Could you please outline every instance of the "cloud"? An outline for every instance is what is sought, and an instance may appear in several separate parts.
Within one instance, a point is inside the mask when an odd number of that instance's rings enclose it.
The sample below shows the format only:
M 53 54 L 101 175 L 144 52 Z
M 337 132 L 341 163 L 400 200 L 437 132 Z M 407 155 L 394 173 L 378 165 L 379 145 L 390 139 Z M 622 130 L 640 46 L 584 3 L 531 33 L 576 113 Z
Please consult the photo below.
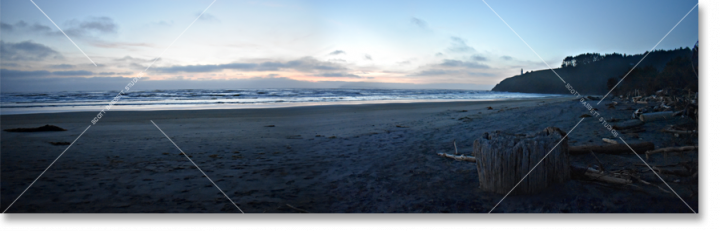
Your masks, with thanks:
M 472 47 L 468 46 L 465 41 L 465 40 L 459 37 L 451 37 L 452 43 L 450 47 L 447 50 L 451 52 L 463 53 L 466 52 L 475 52 L 476 50 Z
M 197 19 L 201 21 L 216 22 L 220 22 L 220 20 L 218 19 L 213 15 L 207 12 L 201 15 L 201 13 L 200 12 L 195 15 L 195 17 L 201 16 Z
M 118 26 L 111 18 L 107 17 L 91 17 L 81 21 L 73 19 L 66 23 L 71 27 L 64 30 L 68 35 L 73 36 L 79 36 L 77 37 L 88 36 L 98 34 L 104 34 L 117 33 Z
M 62 76 L 84 76 L 93 75 L 93 72 L 88 71 L 84 70 L 74 70 L 70 71 L 58 71 L 52 72 L 53 75 Z
M 346 68 L 337 63 L 318 61 L 317 59 L 310 57 L 305 57 L 299 59 L 286 62 L 272 62 L 250 63 L 234 63 L 210 65 L 197 65 L 175 66 L 154 68 L 153 70 L 164 73 L 191 72 L 205 72 L 220 71 L 226 69 L 230 69 L 252 71 L 268 71 L 289 70 L 294 70 L 303 72 L 326 71 L 331 71 L 346 70 Z
M 101 75 L 130 75 L 134 73 L 132 72 L 101 72 L 97 74 Z
M 318 75 L 314 75 L 317 77 L 342 77 L 357 78 L 361 78 L 360 76 L 352 74 L 344 73 L 340 72 L 337 72 L 333 73 L 325 73 Z
M 135 43 L 115 42 L 93 42 L 92 45 L 97 47 L 108 48 L 116 48 L 137 47 L 154 47 L 154 45 L 153 44 L 145 43 Z M 125 56 L 128 57 L 130 56 Z
M 36 77 L 42 77 L 51 75 L 52 74 L 48 71 L 43 70 L 33 71 L 26 71 L 12 70 L 6 69 L 2 68 L 4 69 L 0 69 L 0 75 L 4 78 L 15 78 Z
M 130 56 L 124 56 L 123 58 L 115 59 L 113 60 L 118 61 L 124 61 L 136 63 L 136 62 L 140 62 L 149 63 L 155 60 L 153 59 L 147 59 L 137 58 Z M 161 59 L 156 60 L 159 61 L 163 59 Z
M 435 76 L 442 75 L 457 74 L 460 72 L 456 70 L 432 69 L 429 69 L 431 70 L 426 70 L 413 74 L 410 75 L 415 76 Z
M 413 17 L 412 16 L 411 21 L 412 23 L 423 29 L 427 29 L 427 23 L 423 20 Z
M 64 23 L 63 29 L 67 35 L 75 37 L 85 37 L 106 34 L 112 34 L 117 33 L 118 26 L 110 17 L 92 17 L 82 20 L 73 19 Z M 54 28 L 36 23 L 30 25 L 24 21 L 17 21 L 14 25 L 3 23 L 0 26 L 4 32 L 10 32 L 26 32 L 39 33 L 52 36 L 63 36 L 62 32 Z
M 340 50 L 336 50 L 332 52 L 327 55 L 335 55 L 346 54 L 344 51 Z
M 476 69 L 487 69 L 490 67 L 486 65 L 474 62 L 466 62 L 458 60 L 446 59 L 441 63 L 437 65 L 439 66 L 448 67 L 458 67 Z
M 507 60 L 511 60 L 514 59 L 510 56 L 501 56 L 502 59 Z
M 2 22 L 0 22 L 0 30 L 8 32 L 13 30 L 13 26 L 9 24 Z
M 364 57 L 365 57 L 365 59 L 369 60 L 373 60 L 371 56 L 366 54 Z
M 473 61 L 487 61 L 487 58 L 483 56 L 479 55 L 475 54 L 477 55 L 472 55 L 471 58 Z
M 439 57 L 445 55 L 443 53 L 439 52 L 434 55 L 437 57 Z
M 35 43 L 29 40 L 24 42 L 14 43 L 10 42 L 6 43 L 0 39 L 0 57 L 2 60 L 23 61 L 38 61 L 43 60 L 47 58 L 52 58 L 61 59 L 62 57 L 58 52 L 49 47 L 39 43 Z
M 76 67 L 74 66 L 76 65 L 64 64 L 61 64 L 57 65 L 51 65 L 47 66 L 50 68 L 59 69 L 68 69 Z

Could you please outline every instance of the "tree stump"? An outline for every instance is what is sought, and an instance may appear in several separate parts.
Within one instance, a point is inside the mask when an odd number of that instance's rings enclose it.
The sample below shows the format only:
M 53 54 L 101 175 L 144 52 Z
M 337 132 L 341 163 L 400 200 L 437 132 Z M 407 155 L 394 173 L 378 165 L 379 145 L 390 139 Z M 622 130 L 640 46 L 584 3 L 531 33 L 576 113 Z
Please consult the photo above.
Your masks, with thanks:
M 560 141 L 565 135 L 559 128 L 549 127 L 538 133 L 529 135 L 522 134 L 518 135 L 499 132 L 485 133 L 483 137 L 475 141 L 473 145 L 473 154 L 476 158 L 477 169 L 480 183 L 480 188 L 485 191 L 503 194 L 508 192 L 537 164 L 536 168 L 514 189 L 512 193 L 529 194 L 539 192 L 554 183 L 561 183 L 570 179 L 570 167 L 567 138 Z M 545 160 L 540 162 L 546 154 Z

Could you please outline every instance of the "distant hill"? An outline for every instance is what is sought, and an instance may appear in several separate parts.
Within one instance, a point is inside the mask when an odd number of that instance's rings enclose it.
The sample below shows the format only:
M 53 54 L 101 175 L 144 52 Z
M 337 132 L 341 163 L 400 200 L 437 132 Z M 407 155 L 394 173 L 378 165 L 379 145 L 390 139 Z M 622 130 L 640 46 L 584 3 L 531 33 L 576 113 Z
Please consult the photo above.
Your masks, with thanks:
M 567 82 L 571 84 L 578 92 L 585 95 L 590 94 L 603 95 L 608 92 L 608 79 L 613 78 L 618 80 L 628 72 L 634 65 L 640 61 L 645 54 L 625 55 L 616 53 L 601 55 L 597 53 L 588 53 L 575 56 L 569 56 L 564 59 L 560 68 L 552 69 Z M 495 86 L 491 91 L 499 91 L 533 93 L 564 94 L 569 94 L 562 81 L 549 69 L 543 69 L 507 78 L 502 81 Z M 673 50 L 658 50 L 651 52 L 640 64 L 636 69 L 651 67 L 659 71 L 663 70 L 666 64 L 670 61 L 678 57 L 689 57 L 693 55 L 693 51 L 687 47 Z

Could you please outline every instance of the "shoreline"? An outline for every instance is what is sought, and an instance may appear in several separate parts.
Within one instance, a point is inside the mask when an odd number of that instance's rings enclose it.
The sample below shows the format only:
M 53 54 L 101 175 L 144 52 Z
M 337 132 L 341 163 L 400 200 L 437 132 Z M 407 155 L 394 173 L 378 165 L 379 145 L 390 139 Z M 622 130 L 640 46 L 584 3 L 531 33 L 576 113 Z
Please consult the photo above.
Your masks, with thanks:
M 138 111 L 173 111 L 196 110 L 226 110 L 249 109 L 261 109 L 284 108 L 302 107 L 323 106 L 364 105 L 399 104 L 436 103 L 471 102 L 480 102 L 537 100 L 562 98 L 566 98 L 571 96 L 547 96 L 547 97 L 492 99 L 463 99 L 441 100 L 381 100 L 359 101 L 343 101 L 321 102 L 302 102 L 272 103 L 242 104 L 226 103 L 228 104 L 189 104 L 185 105 L 181 104 L 169 105 L 165 104 L 151 105 L 114 105 L 110 111 Z M 15 107 L 3 108 L 0 112 L 0 116 L 7 115 L 49 114 L 56 113 L 90 112 L 102 110 L 105 106 L 39 106 L 37 107 Z

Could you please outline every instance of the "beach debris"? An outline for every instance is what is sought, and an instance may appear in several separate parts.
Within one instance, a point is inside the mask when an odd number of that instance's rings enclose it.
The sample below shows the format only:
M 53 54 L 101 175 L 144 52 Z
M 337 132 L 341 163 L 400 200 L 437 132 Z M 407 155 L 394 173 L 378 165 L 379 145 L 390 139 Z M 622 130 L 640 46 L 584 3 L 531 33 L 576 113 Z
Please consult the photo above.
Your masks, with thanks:
M 56 146 L 65 145 L 69 145 L 72 143 L 68 142 L 48 142 L 51 144 Z
M 615 154 L 633 154 L 632 150 L 633 150 L 639 153 L 643 153 L 650 150 L 654 150 L 654 143 L 650 142 L 639 142 L 637 143 L 627 143 L 632 149 L 631 151 L 625 143 L 619 144 L 590 145 L 570 146 L 569 148 L 569 152 L 571 155 L 586 154 L 592 152 L 596 153 Z
M 211 158 L 218 158 L 218 155 L 217 154 L 213 154 L 208 156 Z
M 688 129 L 678 128 L 672 125 L 671 124 L 668 128 L 664 129 L 661 130 L 661 132 L 671 133 L 680 134 L 694 134 L 698 133 L 698 131 L 693 129 Z
M 572 163 L 570 169 L 571 167 L 571 175 L 575 178 L 585 179 L 599 181 L 607 183 L 627 185 L 632 183 L 632 180 L 624 177 L 620 174 L 609 174 L 604 171 L 599 170 L 589 167 L 585 167 L 575 163 Z
M 607 138 L 602 138 L 603 141 L 607 143 L 614 144 L 618 144 L 618 142 L 616 140 Z
M 591 115 L 587 114 L 583 114 L 579 117 L 581 118 L 592 117 Z
M 631 119 L 631 120 L 624 121 L 620 123 L 613 125 L 612 124 L 612 128 L 619 130 L 622 130 L 637 127 L 641 126 L 645 123 L 643 121 L 635 119 Z
M 662 111 L 664 112 L 659 112 L 647 113 L 639 115 L 639 119 L 644 122 L 648 122 L 651 121 L 668 119 L 672 117 L 673 112 L 671 111 Z
M 397 128 L 409 128 L 406 126 L 400 125 L 396 125 Z
M 460 110 L 457 112 L 469 112 L 466 110 Z
M 263 126 L 266 127 L 275 127 L 275 125 L 265 125 L 267 126 Z
M 312 213 L 306 210 L 295 207 L 289 204 L 286 204 L 286 206 L 287 206 L 292 209 L 293 209 L 302 213 Z
M 651 154 L 661 153 L 668 154 L 666 153 L 676 152 L 685 153 L 683 152 L 698 150 L 698 146 L 683 146 L 681 147 L 670 147 L 662 148 L 655 150 L 649 150 L 645 152 L 646 158 L 648 161 Z
M 286 136 L 286 139 L 303 139 L 301 135 L 288 135 L 290 136 Z
M 331 139 L 335 139 L 337 137 L 335 136 L 330 136 L 327 138 Z
M 473 121 L 473 119 L 468 117 L 464 117 L 460 118 L 457 120 L 465 122 L 469 122 Z
M 67 130 L 54 125 L 46 125 L 48 124 L 45 125 L 40 127 L 34 128 L 18 128 L 6 129 L 3 131 L 12 132 L 36 132 L 55 131 L 67 131 Z
M 437 153 L 437 155 L 448 158 L 454 159 L 459 161 L 476 162 L 476 158 L 473 156 L 460 155 L 456 155 L 444 153 Z
M 563 139 L 565 132 L 556 127 L 549 127 L 535 134 L 509 134 L 498 131 L 484 134 L 480 139 L 473 141 L 473 154 L 476 158 L 476 163 L 481 190 L 503 194 L 511 191 L 515 193 L 527 194 L 539 192 L 554 183 L 561 183 L 570 179 L 570 171 L 567 139 Z M 517 182 L 524 178 L 532 167 L 537 169 L 525 179 L 522 184 L 516 186 Z M 535 166 L 539 159 L 543 159 L 542 165 Z
M 493 110 L 493 108 L 489 106 L 488 108 L 487 106 L 487 110 Z

